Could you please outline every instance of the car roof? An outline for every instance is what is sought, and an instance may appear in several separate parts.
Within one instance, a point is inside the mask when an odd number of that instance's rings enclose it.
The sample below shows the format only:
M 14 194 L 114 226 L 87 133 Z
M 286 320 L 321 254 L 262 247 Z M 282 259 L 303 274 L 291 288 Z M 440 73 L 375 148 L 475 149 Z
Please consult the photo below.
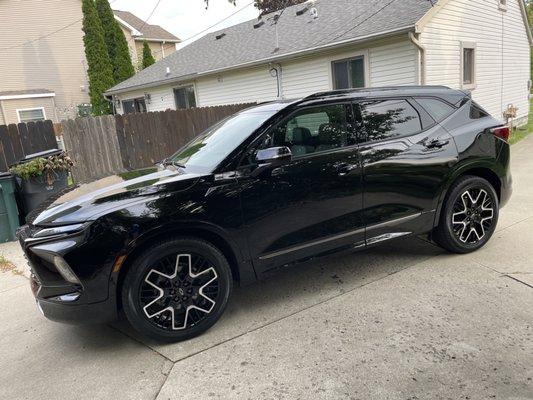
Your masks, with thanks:
M 464 98 L 470 95 L 469 92 L 454 89 L 444 86 L 397 86 L 395 87 L 388 87 L 349 89 L 338 90 L 316 93 L 301 99 L 283 100 L 278 100 L 259 104 L 243 110 L 242 113 L 280 111 L 292 105 L 304 106 L 327 101 L 343 101 L 394 97 L 436 97 L 454 105 L 458 105 Z

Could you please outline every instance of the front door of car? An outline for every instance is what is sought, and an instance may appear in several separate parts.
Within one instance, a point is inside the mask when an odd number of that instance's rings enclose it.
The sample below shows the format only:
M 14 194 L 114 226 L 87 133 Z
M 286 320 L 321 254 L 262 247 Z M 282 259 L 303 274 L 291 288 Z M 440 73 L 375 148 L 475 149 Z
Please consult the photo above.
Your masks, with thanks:
M 414 233 L 426 232 L 432 229 L 439 196 L 442 190 L 449 167 L 457 161 L 457 151 L 452 137 L 431 116 L 421 104 L 427 103 L 427 107 L 435 111 L 434 115 L 446 116 L 454 111 L 454 107 L 438 99 L 415 100 L 403 98 L 378 99 L 361 102 L 355 107 L 356 114 L 363 120 L 365 139 L 361 146 L 361 154 L 363 169 L 366 239 L 369 244 Z
M 250 152 L 252 161 L 242 167 L 240 176 L 242 208 L 250 251 L 257 272 L 262 273 L 272 268 L 345 246 L 364 243 L 364 231 L 362 211 L 361 165 L 351 104 L 330 104 L 303 108 L 289 116 L 275 126 L 262 137 L 259 145 Z M 286 145 L 292 152 L 292 160 L 286 165 L 265 171 L 257 176 L 251 173 L 254 169 L 253 155 L 256 150 Z

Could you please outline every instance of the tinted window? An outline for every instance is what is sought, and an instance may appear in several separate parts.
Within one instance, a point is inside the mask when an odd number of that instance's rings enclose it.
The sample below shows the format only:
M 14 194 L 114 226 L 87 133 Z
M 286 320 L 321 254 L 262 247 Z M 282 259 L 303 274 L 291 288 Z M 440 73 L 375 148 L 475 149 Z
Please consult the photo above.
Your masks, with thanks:
M 479 105 L 474 102 L 472 102 L 470 112 L 470 118 L 473 119 L 478 119 L 483 118 L 489 116 L 489 114 L 479 106 Z
M 420 103 L 427 112 L 432 116 L 435 121 L 440 122 L 448 116 L 452 114 L 455 109 L 454 107 L 448 104 L 443 101 L 437 99 L 427 98 L 417 98 L 416 100 Z
M 287 120 L 283 122 L 271 131 L 265 141 L 262 147 L 265 148 L 275 146 L 286 146 L 290 148 L 293 156 L 303 155 L 338 148 L 356 143 L 347 120 L 347 112 L 348 106 L 344 105 L 328 105 L 319 107 L 305 109 L 298 112 Z
M 415 108 L 408 102 L 402 99 L 391 99 L 387 100 L 378 100 L 361 104 L 361 111 L 367 136 L 367 140 L 374 141 L 412 134 L 421 131 L 422 127 L 420 117 Z

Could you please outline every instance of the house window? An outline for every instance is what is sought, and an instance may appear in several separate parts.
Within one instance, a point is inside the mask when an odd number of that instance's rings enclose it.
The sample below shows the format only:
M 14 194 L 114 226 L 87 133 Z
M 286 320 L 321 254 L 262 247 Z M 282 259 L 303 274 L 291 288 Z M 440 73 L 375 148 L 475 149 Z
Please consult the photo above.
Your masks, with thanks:
M 122 106 L 124 113 L 124 114 L 139 113 L 143 113 L 147 112 L 146 103 L 144 97 L 140 97 L 142 98 L 138 98 L 129 100 L 125 100 L 122 102 Z
M 475 88 L 476 81 L 475 77 L 476 61 L 476 48 L 474 43 L 462 43 L 462 56 L 461 60 L 462 68 L 462 88 L 467 89 L 471 89 Z
M 360 88 L 365 86 L 365 76 L 364 57 L 360 56 L 352 59 L 342 60 L 332 62 L 333 77 L 334 89 L 339 89 Z
M 186 86 L 174 89 L 174 94 L 176 109 L 187 109 L 196 107 L 196 101 L 194 88 L 193 84 L 188 86 Z
M 25 123 L 30 122 L 42 121 L 46 119 L 44 108 L 40 107 L 41 108 L 25 109 L 21 109 L 17 110 L 18 118 L 19 118 L 19 122 Z

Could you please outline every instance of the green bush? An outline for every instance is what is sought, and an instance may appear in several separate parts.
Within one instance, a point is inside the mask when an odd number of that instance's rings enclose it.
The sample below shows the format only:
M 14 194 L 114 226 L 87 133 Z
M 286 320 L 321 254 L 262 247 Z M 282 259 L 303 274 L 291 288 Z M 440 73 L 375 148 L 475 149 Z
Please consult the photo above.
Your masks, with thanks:
M 51 185 L 55 179 L 55 174 L 62 171 L 70 171 L 74 164 L 70 157 L 65 152 L 57 155 L 46 157 L 40 157 L 25 163 L 14 166 L 9 170 L 15 176 L 25 180 L 42 176 L 44 176 Z

